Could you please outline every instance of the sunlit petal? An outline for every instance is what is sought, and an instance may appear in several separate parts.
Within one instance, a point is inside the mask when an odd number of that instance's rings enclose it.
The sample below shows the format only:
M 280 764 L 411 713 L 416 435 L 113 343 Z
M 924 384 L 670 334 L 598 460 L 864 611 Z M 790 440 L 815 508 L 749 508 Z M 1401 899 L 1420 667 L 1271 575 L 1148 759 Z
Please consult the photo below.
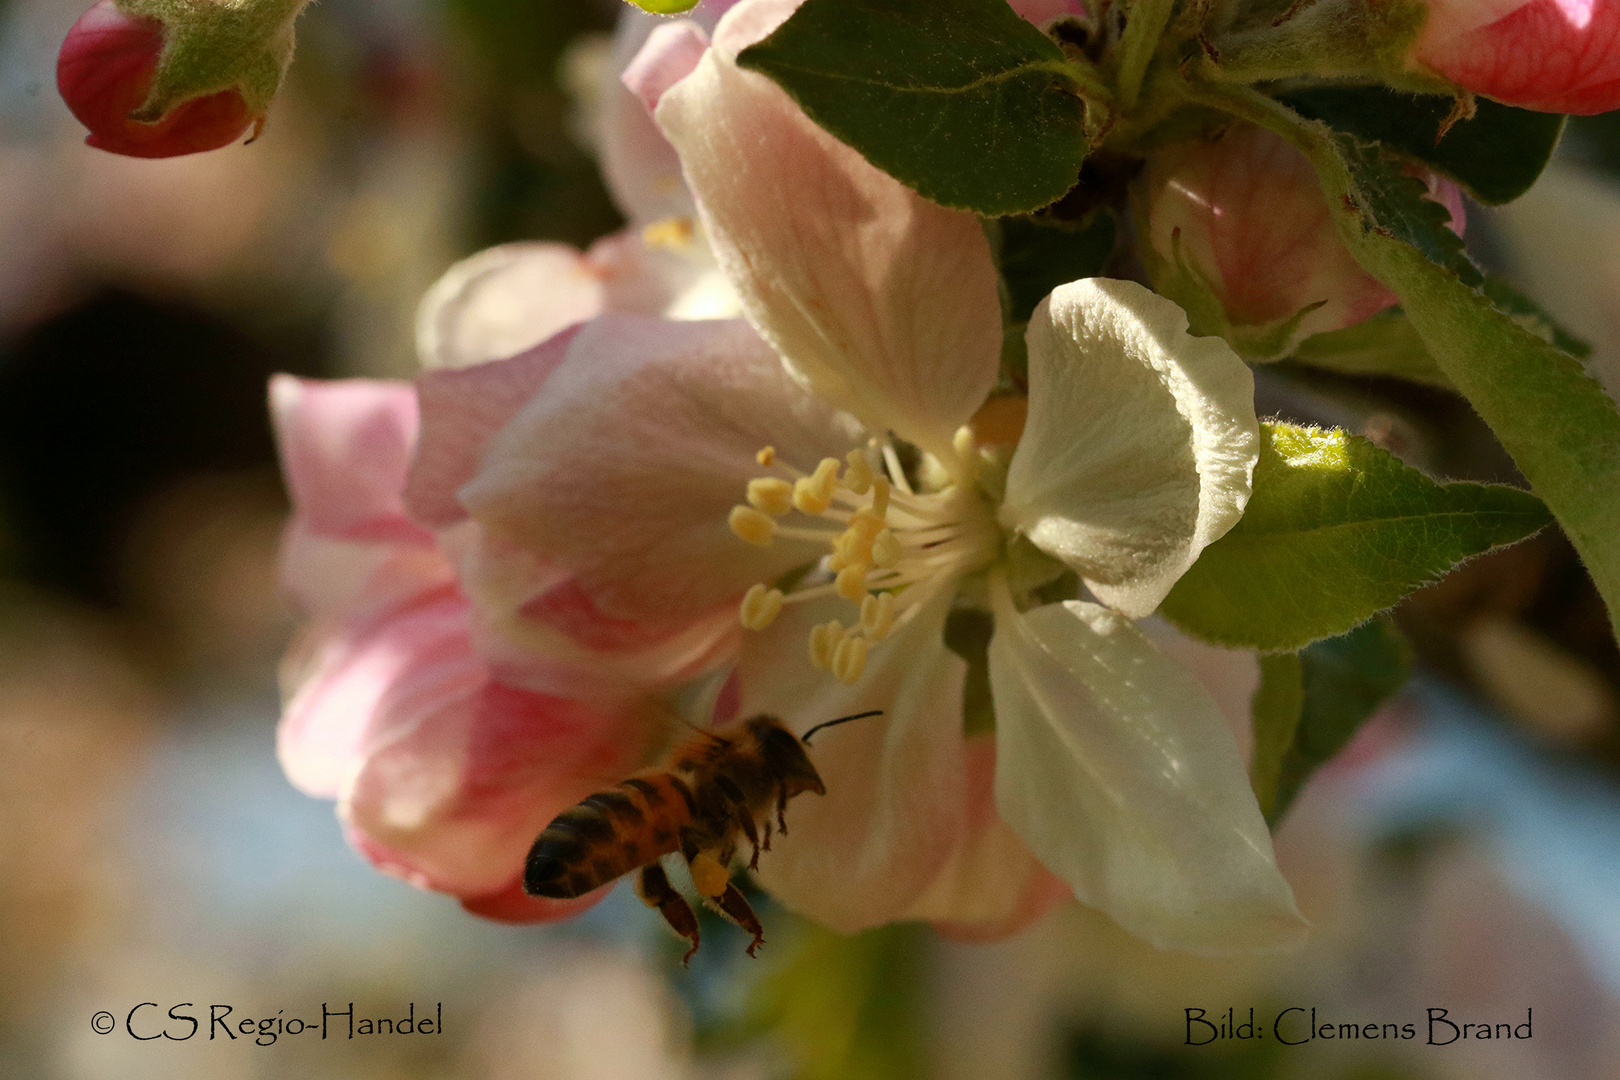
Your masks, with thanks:
M 1132 282 L 1090 279 L 1061 286 L 1037 308 L 1029 326 L 1029 417 L 1010 469 L 1000 521 L 1075 568 L 1100 600 L 1134 617 L 1149 614 L 1203 549 L 1235 524 L 1247 503 L 1259 441 L 1251 372 L 1222 339 L 1190 337 L 1185 313 L 1173 303 Z
M 1020 615 L 1001 588 L 990 655 L 990 675 L 997 713 L 997 802 L 1003 816 L 1048 868 L 1072 887 L 1077 898 L 1104 911 L 1131 932 L 1160 947 L 1214 953 L 1281 947 L 1295 944 L 1305 930 L 1290 889 L 1276 867 L 1271 843 L 1229 729 L 1214 702 L 1192 677 L 1159 654 L 1130 621 L 1104 607 L 1078 602 L 1044 606 Z
M 995 273 L 984 234 L 972 214 L 944 209 L 921 198 L 810 121 L 781 89 L 764 77 L 738 69 L 726 47 L 736 29 L 761 14 L 760 4 L 745 1 L 723 19 L 713 47 L 691 75 L 665 92 L 657 118 L 677 149 L 718 259 L 738 292 L 744 312 L 819 397 L 862 418 L 874 430 L 889 429 L 949 460 L 953 433 L 978 409 L 996 376 L 1001 332 Z

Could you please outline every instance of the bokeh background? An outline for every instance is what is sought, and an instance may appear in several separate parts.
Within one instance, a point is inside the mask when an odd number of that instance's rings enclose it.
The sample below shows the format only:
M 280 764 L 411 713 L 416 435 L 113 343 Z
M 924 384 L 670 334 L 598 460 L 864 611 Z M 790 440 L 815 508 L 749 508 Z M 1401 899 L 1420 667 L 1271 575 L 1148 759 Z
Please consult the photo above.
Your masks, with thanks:
M 54 92 L 54 53 L 87 0 L 0 0 L 0 1077 L 36 1080 L 871 1078 L 1480 1078 L 1620 1078 L 1620 664 L 1602 609 L 1567 544 L 1554 533 L 1479 561 L 1404 605 L 1398 617 L 1424 657 L 1420 676 L 1308 790 L 1279 834 L 1279 856 L 1318 932 L 1301 954 L 1238 962 L 1154 953 L 1073 904 L 1005 943 L 953 943 L 915 926 L 841 939 L 767 907 L 772 942 L 754 963 L 730 928 L 714 925 L 689 972 L 654 917 L 623 890 L 581 919 L 553 929 L 494 926 L 373 871 L 345 846 L 330 807 L 294 792 L 274 762 L 275 665 L 294 621 L 276 589 L 275 552 L 286 508 L 264 410 L 268 374 L 410 376 L 416 298 L 456 258 L 498 241 L 541 238 L 584 244 L 621 224 L 592 157 L 591 113 L 619 0 L 322 0 L 301 19 L 297 59 L 260 142 L 173 161 L 131 161 L 92 151 Z M 1593 371 L 1620 391 L 1620 125 L 1602 116 L 1575 124 L 1541 186 L 1513 207 L 1471 215 L 1469 246 L 1595 344 Z M 1511 465 L 1461 403 L 1443 394 L 1278 367 L 1261 379 L 1261 411 L 1352 427 L 1447 477 L 1513 479 Z M 334 1039 L 135 1041 L 121 1027 L 130 1008 L 147 1001 L 199 1016 L 227 1004 L 234 1018 L 319 1017 L 321 1007 L 388 1019 L 442 1008 L 443 1033 Z M 1294 1005 L 1336 1022 L 1416 1024 L 1418 1038 L 1279 1046 L 1271 1038 L 1186 1047 L 1186 1008 L 1268 1019 Z M 1190 644 L 1156 631 L 1205 677 L 1243 731 L 1253 660 Z M 1427 1008 L 1463 1021 L 1534 1024 L 1531 1040 L 1424 1045 Z M 91 1029 L 98 1009 L 116 1016 L 112 1035 Z

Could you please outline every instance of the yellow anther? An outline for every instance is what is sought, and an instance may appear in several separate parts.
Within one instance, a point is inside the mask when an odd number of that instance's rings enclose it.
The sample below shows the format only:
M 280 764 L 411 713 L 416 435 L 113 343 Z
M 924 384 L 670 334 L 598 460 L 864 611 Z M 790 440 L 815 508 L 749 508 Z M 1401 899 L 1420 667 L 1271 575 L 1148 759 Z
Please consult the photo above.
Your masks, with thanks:
M 781 612 L 784 602 L 784 594 L 779 590 L 767 586 L 762 583 L 756 583 L 746 593 L 740 608 L 740 621 L 743 627 L 750 630 L 759 631 L 766 629 Z
M 872 562 L 879 567 L 886 569 L 892 568 L 900 562 L 903 552 L 901 544 L 890 529 L 884 528 L 873 539 L 870 550 Z
M 953 437 L 953 448 L 962 459 L 969 460 L 975 456 L 976 444 L 973 429 L 966 424 L 957 429 Z
M 870 511 L 880 519 L 885 518 L 889 505 L 891 484 L 887 477 L 879 476 L 874 478 L 873 493 L 873 500 Z
M 818 515 L 826 511 L 831 503 L 830 493 L 821 493 L 816 486 L 814 477 L 801 477 L 794 481 L 792 499 L 793 506 L 806 514 Z
M 863 495 L 870 491 L 875 475 L 863 451 L 856 449 L 850 451 L 846 456 L 847 468 L 843 477 L 843 483 L 849 490 L 858 495 Z
M 867 593 L 865 585 L 865 577 L 871 566 L 863 561 L 846 567 L 838 572 L 835 583 L 835 589 L 839 595 L 852 602 L 860 602 Z
M 740 538 L 757 546 L 765 547 L 771 544 L 775 530 L 775 522 L 770 516 L 751 507 L 738 505 L 731 510 L 728 521 L 731 530 Z
M 864 542 L 871 542 L 884 527 L 884 520 L 872 513 L 870 509 L 864 508 L 856 512 L 851 520 L 850 531 L 861 537 Z
M 835 649 L 831 666 L 832 673 L 841 681 L 847 684 L 854 684 L 863 672 L 868 650 L 868 640 L 852 632 L 841 637 Z
M 846 530 L 833 540 L 833 553 L 829 560 L 828 569 L 835 573 L 855 564 L 870 562 L 868 545 L 864 544 L 859 536 L 851 530 Z
M 837 619 L 818 625 L 812 629 L 809 638 L 809 654 L 812 665 L 821 669 L 827 669 L 831 667 L 834 652 L 844 633 L 844 629 Z
M 793 485 L 788 480 L 772 477 L 763 477 L 750 480 L 747 486 L 747 498 L 750 505 L 774 517 L 779 517 L 789 512 L 792 508 Z
M 887 636 L 893 624 L 895 604 L 894 594 L 889 592 L 870 594 L 862 601 L 860 621 L 860 625 L 866 636 L 875 641 L 881 640 Z
M 658 220 L 644 227 L 642 237 L 644 244 L 649 247 L 671 250 L 681 250 L 690 246 L 695 238 L 695 224 L 690 217 L 677 216 Z
M 837 459 L 826 457 L 819 462 L 810 479 L 815 486 L 818 493 L 830 499 L 838 483 L 838 475 L 840 464 Z
M 765 446 L 756 453 L 755 458 L 757 463 L 762 466 L 768 467 L 774 464 L 776 456 L 776 452 L 773 446 Z

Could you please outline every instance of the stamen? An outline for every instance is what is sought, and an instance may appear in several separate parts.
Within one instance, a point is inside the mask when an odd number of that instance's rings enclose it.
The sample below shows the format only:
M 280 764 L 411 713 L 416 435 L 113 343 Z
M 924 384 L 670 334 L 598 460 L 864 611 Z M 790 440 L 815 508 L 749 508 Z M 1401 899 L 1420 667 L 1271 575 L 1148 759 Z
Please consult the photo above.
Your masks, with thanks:
M 835 650 L 843 635 L 844 629 L 837 619 L 818 625 L 812 629 L 809 640 L 809 653 L 811 664 L 819 669 L 831 669 Z
M 882 452 L 888 471 L 890 479 L 894 486 L 907 495 L 914 494 L 892 444 L 885 442 L 882 447 Z
M 871 545 L 871 556 L 873 564 L 884 569 L 894 568 L 899 562 L 903 554 L 902 546 L 890 528 L 884 528 L 874 538 Z
M 775 521 L 766 514 L 751 507 L 738 505 L 731 510 L 728 520 L 729 527 L 740 538 L 756 546 L 767 547 L 771 545 L 776 529 Z
M 784 603 L 784 595 L 780 590 L 766 586 L 762 583 L 756 583 L 747 591 L 740 608 L 740 622 L 745 629 L 760 631 L 769 627 L 780 613 Z
M 869 646 L 867 640 L 851 630 L 840 639 L 835 649 L 831 665 L 831 669 L 835 677 L 847 684 L 854 684 L 863 672 Z
M 868 595 L 865 584 L 865 577 L 870 565 L 863 562 L 846 567 L 838 572 L 835 584 L 836 590 L 844 599 L 857 603 L 861 602 L 862 598 Z
M 808 473 L 781 459 L 767 446 L 755 458 L 775 473 L 748 482 L 747 503 L 731 510 L 730 526 L 741 538 L 764 547 L 776 539 L 827 544 L 831 552 L 801 584 L 785 592 L 761 583 L 750 588 L 738 610 L 743 627 L 758 630 L 770 626 L 787 604 L 839 598 L 859 606 L 859 620 L 847 628 L 837 619 L 815 626 L 809 633 L 808 652 L 811 664 L 850 684 L 860 679 L 871 647 L 894 634 L 963 573 L 986 564 L 994 553 L 999 531 L 976 491 L 927 454 L 916 465 L 922 493 L 913 490 L 892 444 L 873 439 L 868 448 L 851 451 L 842 459 L 824 458 Z M 973 432 L 965 428 L 953 441 L 954 451 L 973 450 Z M 821 521 L 802 524 L 777 521 L 795 509 Z
M 887 478 L 879 476 L 874 479 L 872 513 L 881 520 L 886 517 L 890 502 L 891 486 Z
M 642 233 L 643 243 L 648 247 L 679 251 L 691 247 L 695 237 L 695 224 L 690 217 L 676 216 L 654 221 L 643 228 Z
M 764 477 L 750 480 L 747 487 L 747 498 L 750 505 L 774 517 L 783 516 L 792 510 L 793 485 L 786 480 L 776 477 Z
M 881 641 L 888 635 L 893 623 L 895 611 L 895 595 L 889 591 L 869 595 L 862 601 L 860 623 L 863 632 L 873 641 Z
M 874 478 L 874 473 L 863 451 L 857 449 L 849 451 L 846 456 L 847 468 L 842 481 L 850 491 L 857 495 L 865 495 L 871 488 Z

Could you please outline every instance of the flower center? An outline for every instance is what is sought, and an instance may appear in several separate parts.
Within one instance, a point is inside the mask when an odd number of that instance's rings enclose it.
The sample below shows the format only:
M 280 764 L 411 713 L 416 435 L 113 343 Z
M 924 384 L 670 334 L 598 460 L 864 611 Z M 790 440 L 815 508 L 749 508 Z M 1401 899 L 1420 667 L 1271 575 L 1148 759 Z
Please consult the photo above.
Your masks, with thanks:
M 755 459 L 770 472 L 747 483 L 747 504 L 733 507 L 728 524 L 739 537 L 758 546 L 769 546 L 777 537 L 826 543 L 832 552 L 787 592 L 761 582 L 748 589 L 739 611 L 743 627 L 758 631 L 770 626 L 786 604 L 837 596 L 856 607 L 850 626 L 837 619 L 815 626 L 809 636 L 810 663 L 851 685 L 861 677 L 869 648 L 915 617 L 918 610 L 963 575 L 990 563 L 1001 540 L 992 510 L 972 481 L 978 461 L 970 428 L 957 432 L 957 479 L 925 454 L 919 485 L 910 483 L 891 441 L 871 439 L 866 447 L 851 450 L 842 462 L 829 456 L 808 472 L 780 459 L 772 447 L 761 449 Z M 790 518 L 796 512 L 809 522 Z

